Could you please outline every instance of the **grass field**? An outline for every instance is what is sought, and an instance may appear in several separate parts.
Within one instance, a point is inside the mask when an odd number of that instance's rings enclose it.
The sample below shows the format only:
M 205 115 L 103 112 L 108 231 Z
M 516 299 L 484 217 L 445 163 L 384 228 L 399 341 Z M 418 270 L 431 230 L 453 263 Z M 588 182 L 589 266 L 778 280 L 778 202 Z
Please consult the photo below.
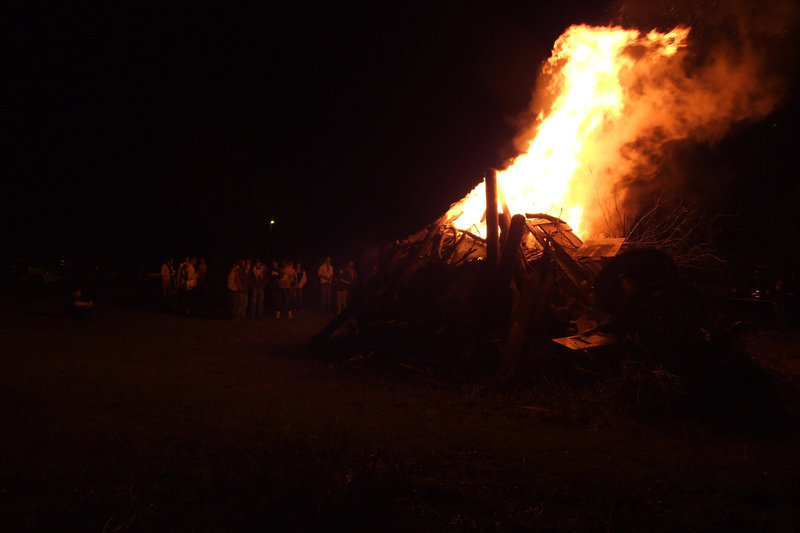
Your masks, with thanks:
M 574 411 L 603 412 L 565 406 L 581 397 L 546 401 L 532 391 L 499 387 L 486 383 L 456 383 L 430 379 L 398 366 L 396 371 L 372 371 L 310 354 L 305 344 L 331 318 L 306 311 L 293 320 L 234 321 L 176 316 L 148 310 L 101 306 L 91 321 L 64 320 L 58 304 L 43 300 L 5 306 L 0 312 L 0 508 L 4 531 L 149 532 L 174 531 L 679 531 L 794 531 L 800 523 L 800 438 L 789 420 L 796 418 L 794 398 L 800 374 L 797 335 L 763 331 L 749 344 L 760 363 L 782 381 L 780 396 L 791 417 L 766 431 L 723 425 L 694 417 L 639 417 L 603 414 L 573 417 Z

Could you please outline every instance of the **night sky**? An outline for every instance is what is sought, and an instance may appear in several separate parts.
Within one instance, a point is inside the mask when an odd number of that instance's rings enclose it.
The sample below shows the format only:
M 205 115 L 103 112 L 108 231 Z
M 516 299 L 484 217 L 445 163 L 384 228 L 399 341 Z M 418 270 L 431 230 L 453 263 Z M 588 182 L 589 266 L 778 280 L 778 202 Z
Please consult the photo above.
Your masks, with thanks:
M 636 10 L 607 2 L 494 2 L 464 6 L 461 2 L 345 3 L 334 2 L 237 5 L 226 3 L 204 8 L 169 2 L 160 4 L 86 3 L 81 7 L 54 2 L 14 13 L 6 31 L 11 55 L 4 79 L 4 124 L 7 136 L 2 207 L 3 255 L 47 260 L 62 257 L 95 262 L 142 261 L 157 263 L 163 256 L 193 253 L 228 261 L 243 255 L 317 257 L 409 235 L 440 215 L 477 183 L 484 169 L 511 156 L 515 124 L 527 108 L 540 65 L 565 27 L 575 23 L 639 22 L 667 28 L 687 18 L 696 25 L 722 2 L 636 3 Z M 795 58 L 787 51 L 777 62 L 788 78 L 786 103 L 765 121 L 740 127 L 720 145 L 684 150 L 678 167 L 706 172 L 727 165 L 737 170 L 729 183 L 692 181 L 698 195 L 716 195 L 715 207 L 753 214 L 742 198 L 759 198 L 758 208 L 769 207 L 770 218 L 791 211 L 800 194 L 794 180 L 799 166 Z M 783 35 L 792 49 L 794 32 Z

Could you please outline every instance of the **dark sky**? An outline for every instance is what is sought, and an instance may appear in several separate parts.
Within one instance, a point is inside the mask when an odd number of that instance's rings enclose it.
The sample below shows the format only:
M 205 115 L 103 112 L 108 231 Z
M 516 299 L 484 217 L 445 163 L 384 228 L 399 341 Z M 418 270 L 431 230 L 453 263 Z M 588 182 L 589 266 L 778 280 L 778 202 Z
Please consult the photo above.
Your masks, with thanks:
M 466 6 L 461 2 L 377 2 L 371 5 L 331 2 L 237 5 L 226 2 L 207 8 L 179 4 L 67 3 L 42 4 L 15 14 L 7 31 L 12 55 L 5 77 L 4 100 L 8 155 L 2 198 L 4 254 L 32 257 L 69 256 L 109 262 L 190 252 L 226 258 L 242 255 L 290 254 L 312 258 L 382 239 L 403 237 L 440 215 L 476 183 L 484 169 L 509 155 L 515 120 L 527 106 L 540 64 L 548 56 L 554 40 L 570 23 L 609 23 L 619 11 L 604 2 L 491 2 Z M 268 230 L 269 218 L 277 220 L 272 234 Z

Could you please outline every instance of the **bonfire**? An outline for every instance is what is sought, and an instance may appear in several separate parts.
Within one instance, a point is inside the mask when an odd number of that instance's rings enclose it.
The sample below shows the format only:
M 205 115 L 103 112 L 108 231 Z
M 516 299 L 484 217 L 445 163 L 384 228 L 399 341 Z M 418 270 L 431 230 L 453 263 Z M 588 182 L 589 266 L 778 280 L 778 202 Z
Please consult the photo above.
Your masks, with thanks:
M 680 284 L 674 264 L 665 256 L 648 251 L 624 252 L 633 246 L 624 240 L 641 211 L 647 194 L 652 194 L 662 152 L 668 143 L 686 139 L 705 141 L 717 139 L 734 123 L 748 117 L 764 117 L 776 103 L 760 89 L 753 64 L 716 57 L 703 63 L 691 51 L 690 27 L 677 27 L 668 32 L 576 25 L 561 34 L 542 70 L 535 99 L 534 121 L 517 136 L 519 153 L 501 169 L 488 169 L 482 182 L 427 227 L 400 242 L 391 250 L 360 303 L 336 319 L 319 336 L 326 339 L 357 313 L 360 332 L 375 326 L 415 320 L 440 335 L 455 325 L 473 329 L 476 320 L 504 327 L 500 348 L 509 366 L 519 357 L 527 339 L 548 336 L 571 349 L 584 349 L 630 338 L 653 347 L 670 346 L 698 331 L 691 300 Z

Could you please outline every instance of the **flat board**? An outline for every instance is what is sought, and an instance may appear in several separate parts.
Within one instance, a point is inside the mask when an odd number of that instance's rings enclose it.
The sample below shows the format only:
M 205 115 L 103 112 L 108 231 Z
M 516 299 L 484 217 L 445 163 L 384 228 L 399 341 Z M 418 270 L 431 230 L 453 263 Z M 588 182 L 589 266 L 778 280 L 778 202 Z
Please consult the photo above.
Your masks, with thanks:
M 597 332 L 585 335 L 576 335 L 568 337 L 558 338 L 552 339 L 553 341 L 573 350 L 580 350 L 594 348 L 616 343 L 616 339 L 614 335 L 609 333 L 604 333 Z
M 613 257 L 617 255 L 625 239 L 623 238 L 594 238 L 586 240 L 581 247 L 577 250 L 576 255 L 579 257 Z

